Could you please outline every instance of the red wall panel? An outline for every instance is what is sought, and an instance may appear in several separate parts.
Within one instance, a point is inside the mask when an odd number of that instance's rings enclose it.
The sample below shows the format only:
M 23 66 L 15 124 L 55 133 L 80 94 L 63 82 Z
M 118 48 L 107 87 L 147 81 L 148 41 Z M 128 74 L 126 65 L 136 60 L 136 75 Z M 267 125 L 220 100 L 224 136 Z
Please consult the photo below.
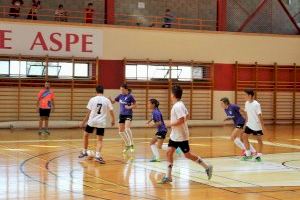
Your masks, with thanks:
M 121 60 L 100 60 L 99 63 L 100 70 L 99 71 L 99 79 L 101 84 L 107 89 L 116 89 L 120 87 L 120 86 L 124 81 L 125 70 L 123 66 L 123 61 Z

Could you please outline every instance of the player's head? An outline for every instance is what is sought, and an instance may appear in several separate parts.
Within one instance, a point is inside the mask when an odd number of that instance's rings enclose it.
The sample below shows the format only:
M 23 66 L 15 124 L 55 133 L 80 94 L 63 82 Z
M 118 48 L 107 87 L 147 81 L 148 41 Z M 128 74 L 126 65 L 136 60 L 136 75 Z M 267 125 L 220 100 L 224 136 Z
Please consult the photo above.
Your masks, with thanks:
M 255 93 L 253 89 L 246 89 L 244 90 L 245 96 L 245 98 L 247 101 L 252 100 L 254 99 Z
M 50 89 L 50 82 L 46 81 L 44 85 L 44 86 L 46 89 Z
M 96 93 L 99 94 L 103 94 L 104 92 L 104 87 L 101 85 L 97 85 L 96 88 Z
M 221 106 L 224 110 L 225 109 L 229 106 L 230 102 L 228 98 L 227 97 L 223 97 L 220 101 L 221 102 Z
M 88 3 L 88 7 L 91 8 L 93 7 L 93 3 Z
M 152 109 L 160 107 L 159 106 L 159 101 L 156 99 L 150 99 L 148 103 L 148 107 Z
M 124 83 L 120 86 L 120 90 L 122 94 L 127 94 L 131 93 L 132 90 L 130 89 L 129 88 L 127 84 L 128 83 Z
M 183 92 L 182 88 L 178 85 L 174 85 L 172 88 L 171 96 L 172 100 L 180 100 L 182 97 Z

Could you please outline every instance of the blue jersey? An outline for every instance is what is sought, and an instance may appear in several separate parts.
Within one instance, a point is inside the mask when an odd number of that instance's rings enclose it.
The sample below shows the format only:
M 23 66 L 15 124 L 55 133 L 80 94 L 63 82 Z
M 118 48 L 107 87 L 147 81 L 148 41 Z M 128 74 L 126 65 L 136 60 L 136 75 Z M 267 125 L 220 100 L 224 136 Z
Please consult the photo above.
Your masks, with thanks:
M 128 94 L 126 95 L 121 94 L 119 95 L 115 98 L 115 101 L 119 102 L 120 106 L 120 114 L 123 115 L 132 115 L 133 113 L 132 109 L 126 109 L 125 105 L 130 106 L 136 102 L 134 98 L 131 94 Z
M 245 124 L 245 120 L 241 114 L 240 111 L 240 107 L 234 104 L 229 104 L 228 108 L 226 109 L 225 110 L 226 115 L 230 118 L 233 119 L 235 125 Z
M 155 108 L 152 113 L 152 120 L 155 122 L 161 122 L 161 123 L 157 128 L 157 132 L 167 132 L 167 129 L 164 122 L 161 111 L 157 108 Z

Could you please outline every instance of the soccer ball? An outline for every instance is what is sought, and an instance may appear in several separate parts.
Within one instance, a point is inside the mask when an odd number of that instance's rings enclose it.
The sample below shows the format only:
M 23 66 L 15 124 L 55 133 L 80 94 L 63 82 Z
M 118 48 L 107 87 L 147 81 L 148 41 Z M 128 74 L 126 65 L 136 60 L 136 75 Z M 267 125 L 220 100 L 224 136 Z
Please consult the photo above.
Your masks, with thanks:
M 91 150 L 88 150 L 87 153 L 88 155 L 88 159 L 91 159 L 95 157 L 95 152 Z

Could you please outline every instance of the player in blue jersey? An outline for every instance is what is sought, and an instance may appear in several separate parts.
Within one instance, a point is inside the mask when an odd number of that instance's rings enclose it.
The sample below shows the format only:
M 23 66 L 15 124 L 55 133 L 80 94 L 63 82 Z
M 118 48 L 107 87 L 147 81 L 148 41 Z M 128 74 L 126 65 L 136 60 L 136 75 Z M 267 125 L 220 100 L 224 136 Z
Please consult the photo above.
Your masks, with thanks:
M 229 120 L 233 120 L 234 124 L 234 128 L 235 127 L 231 135 L 231 139 L 236 145 L 238 147 L 242 150 L 242 155 L 245 155 L 246 148 L 244 144 L 241 139 L 242 135 L 244 131 L 243 131 L 245 124 L 245 120 L 240 111 L 240 107 L 239 106 L 235 104 L 231 104 L 228 98 L 226 97 L 225 97 L 220 100 L 221 102 L 221 106 L 224 110 L 227 116 L 228 117 L 224 120 L 226 121 Z M 250 144 L 251 153 L 255 155 L 256 151 L 252 145 Z
M 118 95 L 114 100 L 110 98 L 110 99 L 112 103 L 119 102 L 120 107 L 119 124 L 119 134 L 124 141 L 126 147 L 125 148 L 123 152 L 125 153 L 128 151 L 134 152 L 134 145 L 132 132 L 130 126 L 131 128 L 131 124 L 133 117 L 133 109 L 136 108 L 136 101 L 126 83 L 123 83 L 120 88 L 121 94 Z
M 149 161 L 152 162 L 160 162 L 160 158 L 159 149 L 162 149 L 163 142 L 166 137 L 167 131 L 166 125 L 165 125 L 161 111 L 159 109 L 159 101 L 155 99 L 150 99 L 148 103 L 148 107 L 152 110 L 152 115 L 151 119 L 147 122 L 147 125 L 150 127 L 155 127 L 157 128 L 157 132 L 155 136 L 155 137 L 151 140 L 150 145 L 153 155 L 153 159 Z

